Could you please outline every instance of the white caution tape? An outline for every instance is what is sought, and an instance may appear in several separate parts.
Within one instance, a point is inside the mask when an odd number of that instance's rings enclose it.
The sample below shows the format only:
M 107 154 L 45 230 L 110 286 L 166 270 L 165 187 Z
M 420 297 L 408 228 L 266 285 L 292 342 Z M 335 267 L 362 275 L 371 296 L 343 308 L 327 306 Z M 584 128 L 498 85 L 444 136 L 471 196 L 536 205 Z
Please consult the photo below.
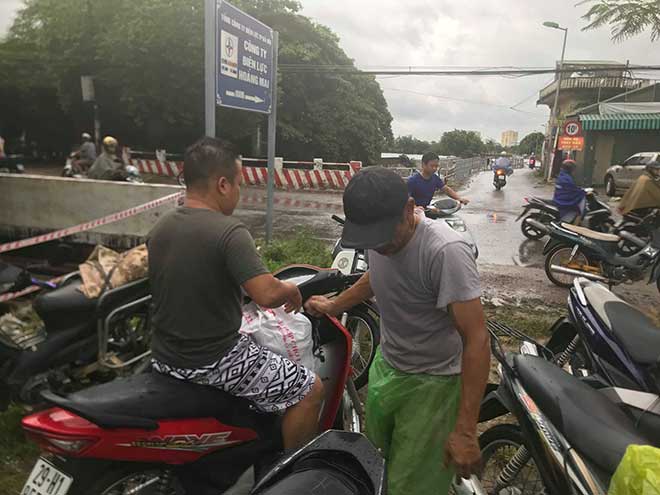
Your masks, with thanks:
M 30 246 L 62 238 L 74 234 L 86 231 L 130 217 L 170 202 L 176 201 L 184 197 L 185 192 L 179 192 L 122 211 L 111 214 L 101 218 L 56 231 L 26 239 L 15 241 L 0 245 L 0 253 L 11 251 Z
M 0 295 L 0 302 L 3 302 L 21 297 L 37 291 L 43 288 L 42 286 L 32 285 L 20 291 L 9 293 L 7 293 Z M 61 276 L 50 280 L 46 283 L 51 283 L 55 284 L 65 278 L 65 276 Z

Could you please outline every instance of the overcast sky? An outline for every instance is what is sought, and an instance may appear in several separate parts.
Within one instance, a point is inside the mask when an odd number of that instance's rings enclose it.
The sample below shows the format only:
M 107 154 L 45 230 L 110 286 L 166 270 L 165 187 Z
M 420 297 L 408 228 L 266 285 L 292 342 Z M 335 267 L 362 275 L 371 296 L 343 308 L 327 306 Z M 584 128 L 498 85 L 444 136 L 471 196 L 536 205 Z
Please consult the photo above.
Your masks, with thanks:
M 339 35 L 342 48 L 361 66 L 552 66 L 560 55 L 563 32 L 543 27 L 541 22 L 551 20 L 569 28 L 566 59 L 613 60 L 635 64 L 660 64 L 660 42 L 650 43 L 648 33 L 619 44 L 610 42 L 608 28 L 581 33 L 583 22 L 580 18 L 587 6 L 575 6 L 576 0 L 463 0 L 302 0 L 304 14 L 329 27 Z M 553 76 L 545 75 L 515 79 L 498 77 L 462 77 L 382 76 L 379 80 L 394 119 L 393 128 L 395 135 L 411 134 L 424 139 L 438 139 L 444 131 L 456 128 L 480 131 L 483 137 L 499 138 L 504 129 L 518 130 L 522 136 L 529 132 L 540 131 L 549 114 L 548 107 L 534 105 L 539 91 Z M 22 0 L 0 0 L 0 35 L 4 34 Z M 506 109 L 526 99 L 518 108 L 526 113 Z M 447 100 L 441 96 L 470 101 Z

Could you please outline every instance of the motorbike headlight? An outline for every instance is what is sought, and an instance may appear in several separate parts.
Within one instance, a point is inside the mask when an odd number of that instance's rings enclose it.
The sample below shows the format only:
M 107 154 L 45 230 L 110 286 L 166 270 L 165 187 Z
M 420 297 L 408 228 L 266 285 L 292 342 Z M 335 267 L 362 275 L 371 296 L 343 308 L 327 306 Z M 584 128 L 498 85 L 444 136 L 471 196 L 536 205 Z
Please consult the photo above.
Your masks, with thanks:
M 467 228 L 464 221 L 462 219 L 456 218 L 449 218 L 445 219 L 445 221 L 451 228 L 458 232 L 464 232 L 468 229 Z

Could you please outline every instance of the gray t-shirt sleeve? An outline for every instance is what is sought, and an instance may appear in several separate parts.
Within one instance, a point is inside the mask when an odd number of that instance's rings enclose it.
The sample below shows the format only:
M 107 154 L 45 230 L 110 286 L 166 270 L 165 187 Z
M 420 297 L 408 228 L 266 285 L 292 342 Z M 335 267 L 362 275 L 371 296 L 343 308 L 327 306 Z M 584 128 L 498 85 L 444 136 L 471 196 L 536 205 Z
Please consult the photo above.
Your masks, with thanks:
M 238 285 L 242 285 L 247 281 L 255 277 L 270 272 L 265 266 L 257 250 L 253 239 L 246 227 L 241 224 L 230 230 L 227 234 L 221 241 L 220 249 L 223 251 L 226 264 L 229 272 L 234 280 Z
M 436 308 L 444 310 L 452 303 L 469 301 L 481 297 L 480 280 L 474 257 L 469 246 L 463 242 L 453 242 L 446 245 L 433 261 L 431 268 L 431 281 L 438 294 Z

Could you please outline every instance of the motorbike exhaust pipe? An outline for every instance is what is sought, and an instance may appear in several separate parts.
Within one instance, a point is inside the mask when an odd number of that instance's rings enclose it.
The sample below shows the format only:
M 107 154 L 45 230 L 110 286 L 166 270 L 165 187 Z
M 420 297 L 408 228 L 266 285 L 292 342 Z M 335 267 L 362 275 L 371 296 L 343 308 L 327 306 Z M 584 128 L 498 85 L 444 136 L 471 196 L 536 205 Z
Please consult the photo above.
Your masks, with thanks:
M 609 279 L 605 277 L 598 275 L 556 265 L 551 265 L 550 268 L 553 271 L 569 275 L 577 276 L 586 278 L 593 281 L 597 281 L 602 282 L 609 283 Z

